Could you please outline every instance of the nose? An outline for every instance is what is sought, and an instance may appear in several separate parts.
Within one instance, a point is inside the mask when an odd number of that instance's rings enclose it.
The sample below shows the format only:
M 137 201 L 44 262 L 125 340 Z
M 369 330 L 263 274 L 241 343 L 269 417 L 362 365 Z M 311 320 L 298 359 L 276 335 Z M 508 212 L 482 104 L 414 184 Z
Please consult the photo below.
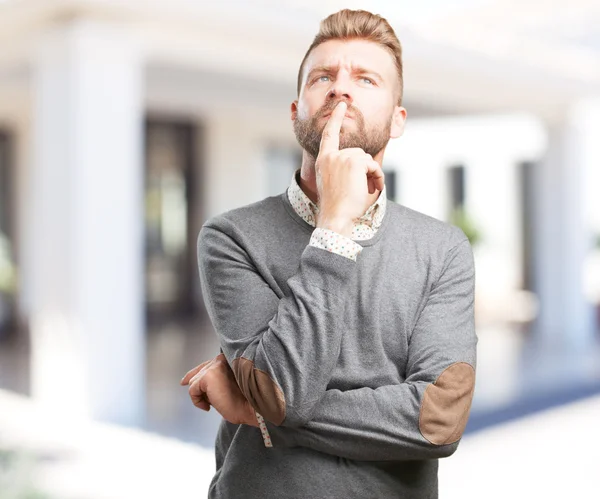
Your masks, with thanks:
M 328 95 L 328 99 L 334 101 L 340 101 L 344 100 L 349 108 L 352 104 L 353 100 L 349 93 L 343 92 L 336 92 L 336 91 L 332 89 L 329 93 Z
M 346 79 L 342 77 L 338 76 L 328 93 L 327 98 L 331 100 L 337 101 L 344 100 L 347 104 L 349 108 L 353 101 L 353 100 L 350 82 Z

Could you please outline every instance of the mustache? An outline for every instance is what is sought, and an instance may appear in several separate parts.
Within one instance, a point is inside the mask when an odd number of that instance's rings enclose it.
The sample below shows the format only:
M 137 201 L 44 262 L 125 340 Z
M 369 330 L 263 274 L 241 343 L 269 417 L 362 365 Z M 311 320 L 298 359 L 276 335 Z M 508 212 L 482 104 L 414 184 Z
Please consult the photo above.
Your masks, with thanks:
M 351 117 L 360 119 L 362 118 L 362 114 L 358 108 L 351 104 L 347 100 L 342 99 L 335 101 L 327 101 L 317 112 L 314 117 L 316 119 L 323 117 L 328 114 L 331 114 L 335 108 L 340 102 L 344 101 L 347 105 L 347 109 L 346 113 L 350 114 Z

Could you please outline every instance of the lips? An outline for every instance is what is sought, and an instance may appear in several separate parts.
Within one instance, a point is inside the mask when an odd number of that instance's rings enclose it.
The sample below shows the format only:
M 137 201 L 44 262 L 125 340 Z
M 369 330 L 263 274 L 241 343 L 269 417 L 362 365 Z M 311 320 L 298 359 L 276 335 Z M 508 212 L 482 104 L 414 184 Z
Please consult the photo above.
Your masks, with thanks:
M 346 113 L 344 117 L 346 118 L 353 119 L 355 118 L 351 115 L 347 113 Z M 328 113 L 324 115 L 323 114 L 322 118 L 328 118 L 330 117 L 332 113 Z

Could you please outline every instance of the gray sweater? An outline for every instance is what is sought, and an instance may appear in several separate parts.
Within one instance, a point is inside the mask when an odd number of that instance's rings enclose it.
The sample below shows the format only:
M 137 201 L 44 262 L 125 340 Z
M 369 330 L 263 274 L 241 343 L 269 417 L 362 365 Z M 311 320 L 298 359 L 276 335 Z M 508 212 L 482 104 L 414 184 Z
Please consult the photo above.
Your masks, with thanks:
M 457 448 L 468 419 L 474 389 L 477 339 L 474 326 L 474 259 L 469 242 L 462 229 L 390 201 L 380 229 L 371 239 L 358 241 L 364 248 L 356 262 L 334 253 L 308 245 L 313 227 L 297 216 L 285 193 L 213 217 L 204 224 L 198 238 L 199 274 L 204 301 L 224 353 L 245 396 L 266 421 L 274 447 L 265 447 L 259 428 L 221 421 L 215 445 L 216 471 L 210 487 L 209 498 L 420 498 L 438 498 L 438 458 L 450 456 Z

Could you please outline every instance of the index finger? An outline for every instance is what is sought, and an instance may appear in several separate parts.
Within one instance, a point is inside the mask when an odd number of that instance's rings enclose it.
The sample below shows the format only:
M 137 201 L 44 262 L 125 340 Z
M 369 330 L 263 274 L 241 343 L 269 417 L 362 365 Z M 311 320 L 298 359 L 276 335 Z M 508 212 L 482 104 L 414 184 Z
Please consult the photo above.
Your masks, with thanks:
M 343 121 L 347 107 L 346 101 L 340 101 L 334 109 L 323 131 L 320 146 L 320 153 L 331 152 L 339 150 L 339 134 Z
M 214 360 L 215 359 L 210 359 L 197 366 L 191 370 L 187 372 L 180 382 L 181 385 L 187 385 L 191 378 L 201 371 L 200 370 Z

